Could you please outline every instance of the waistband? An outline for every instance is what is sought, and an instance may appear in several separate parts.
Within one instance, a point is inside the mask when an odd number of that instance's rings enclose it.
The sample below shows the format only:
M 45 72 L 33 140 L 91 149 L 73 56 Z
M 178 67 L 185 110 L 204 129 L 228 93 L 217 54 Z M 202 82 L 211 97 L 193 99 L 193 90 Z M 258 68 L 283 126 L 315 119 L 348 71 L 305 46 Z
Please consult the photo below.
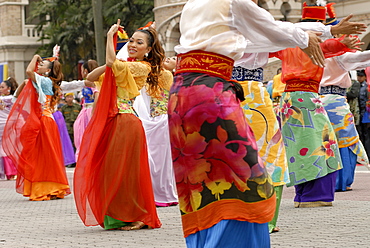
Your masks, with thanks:
M 320 89 L 320 93 L 321 95 L 328 94 L 334 94 L 344 96 L 346 96 L 346 92 L 347 90 L 346 88 L 342 88 L 338 86 L 334 85 L 329 85 L 331 86 L 321 87 Z
M 226 80 L 230 80 L 232 75 L 234 60 L 230 58 L 223 55 L 211 52 L 203 51 L 199 50 L 195 50 L 187 53 L 177 55 L 177 63 L 176 68 L 175 75 L 186 72 L 203 73 L 214 76 L 222 78 Z
M 295 80 L 290 80 L 286 82 L 285 92 L 304 91 L 318 93 L 319 89 L 319 82 L 318 82 L 311 80 L 307 81 Z
M 262 82 L 263 80 L 263 70 L 262 68 L 252 69 L 248 69 L 238 66 L 236 67 L 234 67 L 232 73 L 232 78 L 233 80 L 242 81 L 253 81 Z

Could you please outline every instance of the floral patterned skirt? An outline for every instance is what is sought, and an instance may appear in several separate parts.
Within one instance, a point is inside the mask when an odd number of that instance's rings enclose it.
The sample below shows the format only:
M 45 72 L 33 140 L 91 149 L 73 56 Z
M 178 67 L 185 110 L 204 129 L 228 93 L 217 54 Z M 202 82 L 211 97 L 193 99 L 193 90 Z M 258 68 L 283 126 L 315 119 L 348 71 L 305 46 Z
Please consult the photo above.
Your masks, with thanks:
M 266 89 L 261 82 L 251 81 L 243 81 L 239 82 L 242 86 L 244 91 L 245 99 L 241 104 L 245 116 L 248 123 L 252 129 L 258 146 L 258 151 L 260 156 L 264 162 L 268 171 L 272 178 L 274 186 L 284 185 L 289 182 L 288 165 L 287 165 L 285 149 L 279 124 L 273 108 L 272 102 Z
M 290 182 L 287 186 L 296 185 L 320 178 L 328 174 L 336 171 L 342 168 L 337 140 L 332 126 L 318 94 L 310 92 L 297 91 L 295 92 L 284 92 L 282 98 L 280 105 L 280 116 L 282 123 L 282 130 L 284 142 L 286 149 L 290 178 Z
M 266 223 L 272 219 L 275 208 L 275 199 L 272 182 L 261 160 L 258 156 L 257 147 L 253 134 L 245 119 L 239 102 L 236 98 L 234 89 L 228 81 L 201 73 L 183 73 L 176 76 L 174 84 L 171 89 L 168 108 L 171 148 L 173 163 L 185 238 L 189 235 L 211 227 L 224 219 L 231 219 L 259 223 Z
M 354 117 L 347 102 L 346 97 L 339 95 L 331 94 L 321 95 L 321 100 L 327 113 L 336 134 L 338 141 L 339 147 L 342 148 L 348 147 L 358 156 L 357 161 L 364 165 L 368 165 L 369 161 L 365 150 L 360 140 L 354 121 Z

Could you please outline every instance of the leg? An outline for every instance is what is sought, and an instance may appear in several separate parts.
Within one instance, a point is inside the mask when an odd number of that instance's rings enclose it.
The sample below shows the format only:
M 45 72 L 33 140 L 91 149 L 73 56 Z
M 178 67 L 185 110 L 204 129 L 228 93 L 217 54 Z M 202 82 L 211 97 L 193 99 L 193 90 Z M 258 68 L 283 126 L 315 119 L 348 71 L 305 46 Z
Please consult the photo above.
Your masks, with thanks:
M 279 185 L 281 186 L 275 186 L 274 188 L 276 195 L 276 208 L 274 216 L 272 220 L 273 221 L 270 221 L 268 225 L 269 227 L 269 233 L 276 232 L 280 230 L 276 225 L 279 213 L 279 211 L 282 195 L 283 189 L 283 185 Z

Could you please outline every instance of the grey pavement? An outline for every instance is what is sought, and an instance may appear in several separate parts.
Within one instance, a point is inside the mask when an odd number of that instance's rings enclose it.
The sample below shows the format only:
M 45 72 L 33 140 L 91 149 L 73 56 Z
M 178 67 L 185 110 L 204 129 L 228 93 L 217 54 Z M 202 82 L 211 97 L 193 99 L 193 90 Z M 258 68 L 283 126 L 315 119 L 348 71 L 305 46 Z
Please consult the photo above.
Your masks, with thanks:
M 98 226 L 94 227 L 85 227 L 81 221 L 76 211 L 73 195 L 68 196 L 64 199 L 39 202 L 32 202 L 14 191 L 15 181 L 0 180 L 0 218 L 1 222 L 0 235 L 0 248 L 21 247 L 117 247 L 159 248 L 186 247 L 182 234 L 181 223 L 178 207 L 156 208 L 162 223 L 162 228 L 151 230 L 127 231 L 107 231 Z M 353 186 L 353 191 L 336 193 L 336 199 L 332 207 L 316 208 L 294 208 L 293 204 L 294 188 L 284 188 L 278 224 L 282 231 L 271 234 L 271 247 L 313 247 L 317 248 L 332 247 L 370 247 L 370 173 L 362 166 L 358 166 L 356 170 L 355 182 Z M 68 168 L 67 173 L 71 183 L 74 169 Z

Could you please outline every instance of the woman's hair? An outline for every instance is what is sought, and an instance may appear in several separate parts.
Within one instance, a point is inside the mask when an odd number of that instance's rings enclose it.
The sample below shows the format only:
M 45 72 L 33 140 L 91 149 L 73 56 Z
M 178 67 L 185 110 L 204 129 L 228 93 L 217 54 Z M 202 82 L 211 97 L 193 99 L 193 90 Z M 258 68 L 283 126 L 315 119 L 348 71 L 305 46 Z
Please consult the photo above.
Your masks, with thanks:
M 89 60 L 84 62 L 83 64 L 83 68 L 87 70 L 88 72 L 89 73 L 94 70 L 94 69 L 98 67 L 98 64 L 96 60 L 91 60 L 91 59 Z
M 150 27 L 147 29 L 138 30 L 135 32 L 142 32 L 148 35 L 148 46 L 152 48 L 148 55 L 144 57 L 144 61 L 150 62 L 151 66 L 151 71 L 148 76 L 147 78 L 147 82 L 149 86 L 148 91 L 149 94 L 154 94 L 155 96 L 159 89 L 159 75 L 160 75 L 162 71 L 163 61 L 165 57 L 165 55 L 164 50 L 159 41 L 157 33 L 155 29 Z
M 6 87 L 10 87 L 10 94 L 13 95 L 16 90 L 18 86 L 18 84 L 14 78 L 12 77 L 7 78 L 9 79 L 2 81 L 8 86 Z
M 48 59 L 49 63 L 49 69 L 51 69 L 51 70 L 48 76 L 52 81 L 53 85 L 53 91 L 54 95 L 52 97 L 51 102 L 50 104 L 52 110 L 59 100 L 61 98 L 62 94 L 60 87 L 62 81 L 64 76 L 62 72 L 62 67 L 59 61 L 58 60 L 50 61 Z

